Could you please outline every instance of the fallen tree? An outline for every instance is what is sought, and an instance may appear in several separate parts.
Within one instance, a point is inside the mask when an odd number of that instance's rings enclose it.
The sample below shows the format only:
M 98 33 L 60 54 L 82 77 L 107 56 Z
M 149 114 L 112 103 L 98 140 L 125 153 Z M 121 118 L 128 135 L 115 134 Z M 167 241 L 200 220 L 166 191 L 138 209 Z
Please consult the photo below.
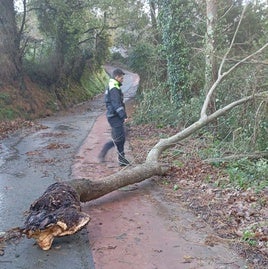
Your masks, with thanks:
M 97 181 L 86 179 L 77 179 L 62 183 L 55 183 L 48 187 L 44 194 L 31 205 L 28 216 L 25 222 L 25 227 L 21 231 L 22 234 L 26 234 L 28 238 L 34 238 L 40 247 L 44 250 L 50 249 L 54 238 L 57 237 L 73 234 L 82 228 L 90 221 L 90 217 L 85 213 L 81 212 L 80 202 L 85 202 L 95 199 L 124 186 L 142 181 L 155 175 L 163 175 L 167 168 L 163 167 L 157 163 L 146 163 L 136 167 L 125 169 L 117 173 Z
M 268 43 L 252 54 L 239 61 L 226 71 L 222 72 L 223 66 L 233 44 L 233 41 L 223 58 L 218 71 L 218 77 L 207 93 L 201 111 L 199 120 L 176 134 L 166 139 L 162 139 L 150 150 L 144 163 L 134 167 L 130 166 L 123 170 L 117 173 L 95 181 L 92 179 L 76 179 L 62 183 L 56 183 L 48 187 L 44 194 L 31 205 L 24 227 L 20 229 L 20 233 L 25 235 L 29 238 L 35 238 L 39 246 L 44 250 L 50 249 L 54 238 L 60 236 L 69 235 L 75 233 L 87 224 L 90 220 L 90 216 L 82 212 L 80 203 L 95 199 L 124 186 L 143 181 L 155 175 L 164 175 L 168 168 L 162 165 L 159 161 L 161 154 L 166 150 L 174 146 L 219 117 L 224 115 L 229 111 L 235 107 L 259 98 L 263 100 L 268 98 L 268 93 L 267 91 L 250 95 L 242 98 L 231 103 L 207 116 L 208 107 L 214 92 L 223 79 L 240 65 L 261 52 L 268 46 Z M 236 32 L 233 39 L 234 40 Z

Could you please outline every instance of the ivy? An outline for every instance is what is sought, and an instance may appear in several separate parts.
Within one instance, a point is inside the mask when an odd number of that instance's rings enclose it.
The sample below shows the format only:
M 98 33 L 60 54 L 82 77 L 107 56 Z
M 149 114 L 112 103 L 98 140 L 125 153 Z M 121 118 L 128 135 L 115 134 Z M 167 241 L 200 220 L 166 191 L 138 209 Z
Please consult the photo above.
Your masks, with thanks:
M 180 106 L 181 102 L 187 100 L 190 95 L 190 75 L 189 64 L 191 56 L 191 49 L 188 43 L 187 35 L 191 30 L 194 19 L 194 4 L 192 1 L 182 0 L 170 0 L 172 1 L 162 0 L 161 3 L 161 10 L 159 15 L 162 31 L 163 45 L 163 49 L 167 62 L 168 83 L 170 90 L 171 102 Z

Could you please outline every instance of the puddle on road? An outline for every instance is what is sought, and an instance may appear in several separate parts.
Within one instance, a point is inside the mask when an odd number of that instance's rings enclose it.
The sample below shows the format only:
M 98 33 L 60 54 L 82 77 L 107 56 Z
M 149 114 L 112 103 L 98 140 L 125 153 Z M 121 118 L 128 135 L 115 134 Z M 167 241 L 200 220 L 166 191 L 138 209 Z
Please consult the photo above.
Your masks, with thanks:
M 55 126 L 55 130 L 60 130 L 65 131 L 72 130 L 76 130 L 78 129 L 69 125 L 60 124 L 60 125 Z

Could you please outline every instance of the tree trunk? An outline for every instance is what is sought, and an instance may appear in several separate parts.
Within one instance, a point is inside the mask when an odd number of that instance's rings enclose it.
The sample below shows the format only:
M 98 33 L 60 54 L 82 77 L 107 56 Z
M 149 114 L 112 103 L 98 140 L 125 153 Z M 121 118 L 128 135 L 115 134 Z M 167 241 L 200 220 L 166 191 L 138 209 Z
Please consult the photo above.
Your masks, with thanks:
M 207 26 L 206 36 L 205 55 L 205 82 L 204 89 L 205 95 L 217 79 L 216 61 L 215 52 L 215 37 L 217 18 L 217 5 L 216 0 L 206 0 Z M 209 112 L 212 113 L 216 111 L 216 105 L 215 96 L 212 96 L 209 105 Z M 213 123 L 214 128 L 217 128 L 217 121 L 216 119 Z
M 1 0 L 0 5 L 0 34 L 1 38 L 0 41 L 0 67 L 1 65 L 0 72 L 0 87 L 2 83 L 3 84 L 9 83 L 13 84 L 19 76 L 21 67 L 20 68 L 19 55 L 19 42 L 16 25 L 14 6 L 14 1 L 8 0 Z
M 217 17 L 217 7 L 216 0 L 206 0 L 206 4 L 207 8 L 206 7 L 207 17 L 207 24 L 206 39 L 205 52 L 206 50 L 205 61 L 205 92 L 207 92 L 215 81 L 216 81 L 217 77 L 216 63 L 215 54 L 215 36 Z
M 156 5 L 157 5 L 154 0 L 150 0 L 149 3 L 150 10 L 150 14 L 152 26 L 154 38 L 154 41 L 156 45 L 159 44 L 160 40 L 158 29 L 157 20 L 157 14 L 156 16 L 157 10 Z
M 257 97 L 256 95 L 246 97 L 234 102 L 206 117 L 202 117 L 195 123 L 178 133 L 166 139 L 161 139 L 149 152 L 145 163 L 133 168 L 129 167 L 117 173 L 95 181 L 88 179 L 77 179 L 62 183 L 56 183 L 49 186 L 45 193 L 30 206 L 29 213 L 24 226 L 21 230 L 21 234 L 26 234 L 28 238 L 35 238 L 39 246 L 44 250 L 49 250 L 55 237 L 73 234 L 82 228 L 89 222 L 91 217 L 81 211 L 80 202 L 86 202 L 100 197 L 124 186 L 140 182 L 155 175 L 162 175 L 169 169 L 159 164 L 159 157 L 165 150 L 175 145 L 179 142 L 197 131 L 215 119 L 223 115 L 236 106 L 240 105 Z M 267 98 L 267 93 L 257 95 L 266 98 Z
M 132 168 L 130 167 L 126 169 L 122 170 L 117 173 L 97 181 L 86 179 L 80 179 L 69 181 L 68 184 L 74 188 L 77 192 L 80 198 L 80 201 L 83 202 L 89 201 L 100 197 L 106 194 L 125 186 L 143 181 L 144 180 L 156 175 L 163 175 L 167 171 L 167 167 L 162 167 L 159 163 L 155 162 L 146 162 L 138 166 Z

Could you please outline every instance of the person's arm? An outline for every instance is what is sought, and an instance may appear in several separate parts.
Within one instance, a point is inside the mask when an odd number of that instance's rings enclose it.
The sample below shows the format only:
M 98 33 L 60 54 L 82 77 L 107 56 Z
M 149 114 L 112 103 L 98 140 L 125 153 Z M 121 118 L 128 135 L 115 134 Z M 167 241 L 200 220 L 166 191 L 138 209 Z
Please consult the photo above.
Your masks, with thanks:
M 122 103 L 120 90 L 114 88 L 110 90 L 110 97 L 111 105 L 113 106 L 114 110 L 118 115 L 120 118 L 124 119 L 128 118 L 127 117 L 125 110 L 125 107 L 123 103 Z

